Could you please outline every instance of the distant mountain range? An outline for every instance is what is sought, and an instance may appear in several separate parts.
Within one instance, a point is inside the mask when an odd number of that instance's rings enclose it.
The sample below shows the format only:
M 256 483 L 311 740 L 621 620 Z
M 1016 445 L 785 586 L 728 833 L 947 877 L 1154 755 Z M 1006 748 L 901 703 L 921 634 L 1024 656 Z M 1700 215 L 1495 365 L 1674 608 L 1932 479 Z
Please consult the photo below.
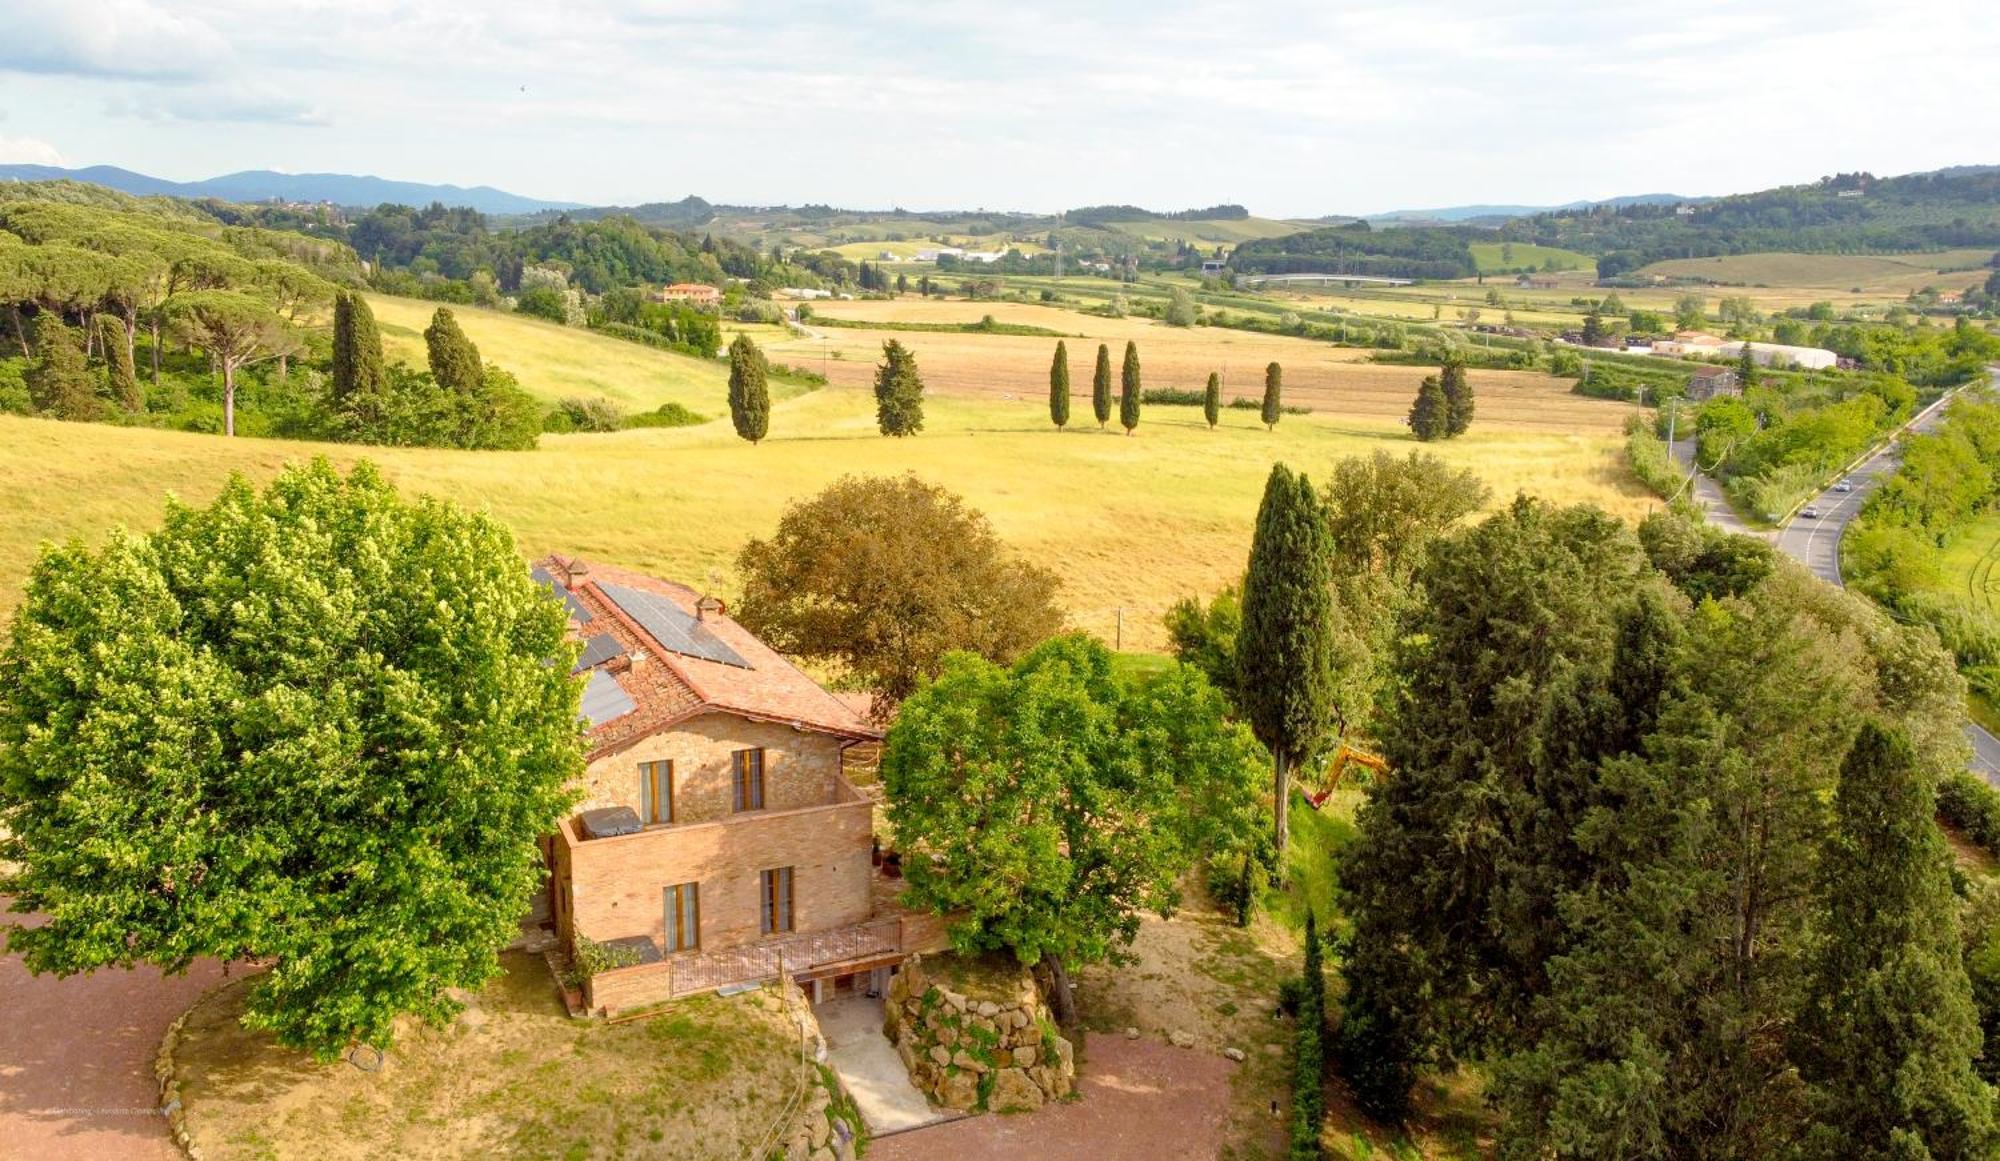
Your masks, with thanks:
M 211 198 L 244 203 L 274 200 L 371 207 L 385 202 L 421 206 L 437 201 L 452 206 L 467 206 L 488 214 L 521 214 L 582 208 L 581 203 L 551 201 L 526 197 L 485 186 L 476 187 L 396 181 L 376 177 L 339 174 L 288 174 L 264 170 L 242 171 L 191 183 L 170 181 L 111 166 L 97 166 L 75 169 L 26 164 L 0 164 L 0 182 L 70 179 L 94 184 L 139 196 L 161 195 L 189 199 Z

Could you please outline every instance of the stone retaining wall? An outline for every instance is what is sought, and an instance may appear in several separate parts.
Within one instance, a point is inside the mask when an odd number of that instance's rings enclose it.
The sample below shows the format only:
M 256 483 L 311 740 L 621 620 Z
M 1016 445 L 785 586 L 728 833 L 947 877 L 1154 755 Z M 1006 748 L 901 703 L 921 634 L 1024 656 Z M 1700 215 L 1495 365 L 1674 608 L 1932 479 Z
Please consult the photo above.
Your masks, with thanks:
M 1055 1032 L 1054 1020 L 1025 968 L 1009 993 L 996 998 L 972 997 L 953 989 L 945 980 L 927 971 L 921 956 L 913 956 L 893 978 L 885 1001 L 884 1032 L 893 1042 L 916 1087 L 939 1106 L 960 1111 L 1026 1111 L 1069 1096 L 1074 1088 L 1073 1045 Z

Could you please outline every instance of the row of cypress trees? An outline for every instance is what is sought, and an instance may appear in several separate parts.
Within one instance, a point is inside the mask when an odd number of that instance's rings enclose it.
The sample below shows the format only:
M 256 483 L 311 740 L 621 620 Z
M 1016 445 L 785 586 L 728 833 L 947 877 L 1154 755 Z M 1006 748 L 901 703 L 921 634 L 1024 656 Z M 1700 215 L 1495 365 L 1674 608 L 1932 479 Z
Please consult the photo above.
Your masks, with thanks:
M 1125 346 L 1118 399 L 1119 420 L 1129 436 L 1138 425 L 1143 397 L 1140 362 L 1135 342 L 1129 341 Z M 1059 339 L 1050 369 L 1049 418 L 1059 431 L 1065 428 L 1071 417 L 1071 385 L 1066 342 Z M 1099 344 L 1093 376 L 1092 391 L 1093 412 L 1101 429 L 1110 419 L 1113 401 L 1108 344 Z M 1274 428 L 1282 414 L 1282 367 L 1275 361 L 1267 366 L 1261 416 L 1268 428 Z M 1221 408 L 1219 374 L 1210 372 L 1204 389 L 1203 406 L 1205 420 L 1211 429 L 1218 426 Z

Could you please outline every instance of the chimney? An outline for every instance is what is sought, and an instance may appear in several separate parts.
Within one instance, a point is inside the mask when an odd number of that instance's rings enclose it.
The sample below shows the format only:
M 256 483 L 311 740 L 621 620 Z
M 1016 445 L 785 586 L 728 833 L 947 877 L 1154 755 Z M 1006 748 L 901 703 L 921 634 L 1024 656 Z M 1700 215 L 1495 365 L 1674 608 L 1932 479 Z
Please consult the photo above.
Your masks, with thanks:
M 707 620 L 709 615 L 721 615 L 725 610 L 724 603 L 718 598 L 711 595 L 703 595 L 696 603 L 696 617 L 698 622 Z
M 572 557 L 567 568 L 569 587 L 573 589 L 581 586 L 590 579 L 588 566 L 581 557 Z
M 628 671 L 636 671 L 641 669 L 647 660 L 647 653 L 641 649 L 635 649 L 626 658 Z

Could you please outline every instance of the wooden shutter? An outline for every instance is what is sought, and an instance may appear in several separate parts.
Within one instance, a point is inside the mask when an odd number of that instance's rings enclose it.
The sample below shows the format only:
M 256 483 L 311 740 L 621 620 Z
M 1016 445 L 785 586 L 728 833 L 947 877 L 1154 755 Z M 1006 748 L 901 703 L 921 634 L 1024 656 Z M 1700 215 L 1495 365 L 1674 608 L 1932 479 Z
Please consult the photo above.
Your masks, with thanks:
M 735 751 L 733 755 L 733 809 L 737 812 L 762 809 L 764 805 L 764 749 L 758 748 Z
M 669 952 L 692 950 L 700 947 L 700 921 L 698 883 L 686 883 L 665 888 L 665 928 L 666 932 L 665 949 Z
M 793 896 L 793 868 L 785 867 L 762 871 L 761 928 L 764 935 L 794 931 Z

